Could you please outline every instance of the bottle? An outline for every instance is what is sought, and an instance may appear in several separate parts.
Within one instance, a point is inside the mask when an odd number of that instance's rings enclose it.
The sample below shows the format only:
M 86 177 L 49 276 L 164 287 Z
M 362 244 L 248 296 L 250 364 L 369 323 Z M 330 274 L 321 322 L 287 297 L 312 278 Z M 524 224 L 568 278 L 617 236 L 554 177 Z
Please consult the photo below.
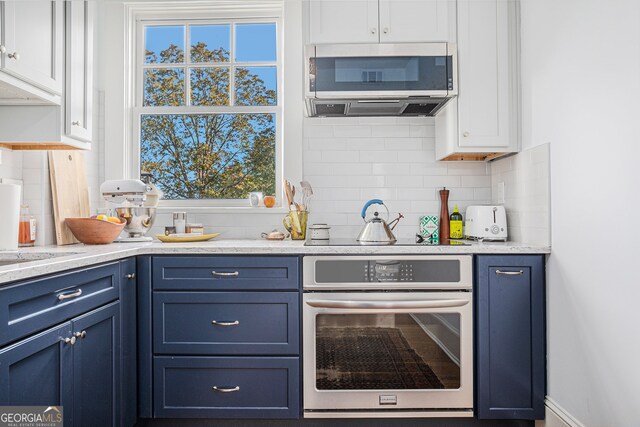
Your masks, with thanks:
M 173 215 L 173 225 L 175 228 L 176 234 L 184 234 L 186 231 L 186 212 L 174 212 Z
M 19 226 L 18 245 L 22 247 L 34 246 L 36 238 L 36 219 L 29 214 L 29 206 L 25 204 L 21 206 Z
M 449 217 L 448 204 L 449 190 L 445 188 L 439 191 L 441 202 L 441 209 L 439 221 L 439 244 L 448 244 L 449 236 Z
M 450 217 L 450 238 L 455 239 L 459 239 L 463 238 L 463 216 L 459 213 L 458 206 L 454 204 L 454 210 Z

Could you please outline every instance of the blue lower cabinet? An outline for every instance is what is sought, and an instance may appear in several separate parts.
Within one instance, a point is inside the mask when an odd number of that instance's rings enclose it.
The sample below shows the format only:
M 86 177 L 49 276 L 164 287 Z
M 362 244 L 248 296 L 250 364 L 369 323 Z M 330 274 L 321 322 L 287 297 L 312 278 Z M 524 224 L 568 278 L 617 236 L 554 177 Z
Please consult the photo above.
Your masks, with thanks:
M 72 397 L 73 383 L 69 374 L 73 369 L 72 346 L 63 342 L 64 338 L 71 338 L 71 323 L 67 322 L 57 327 L 28 338 L 13 345 L 0 350 L 0 406 L 64 406 L 64 425 L 69 426 L 73 425 L 72 414 L 73 416 Z
M 154 314 L 153 319 L 154 353 L 159 354 L 228 355 L 297 355 L 299 351 L 299 294 L 295 292 L 157 292 L 153 294 Z
M 120 302 L 115 302 L 76 318 L 72 323 L 72 328 L 77 339 L 74 346 L 73 361 L 74 398 L 73 403 L 73 421 L 74 426 L 111 427 L 120 426 Z
M 475 310 L 476 318 L 475 352 L 476 356 L 476 414 L 479 419 L 544 419 L 545 381 L 546 377 L 544 256 L 535 255 L 520 256 L 478 256 L 476 260 Z
M 154 417 L 159 418 L 239 418 L 292 419 L 299 418 L 300 404 L 299 375 L 299 357 L 154 357 Z

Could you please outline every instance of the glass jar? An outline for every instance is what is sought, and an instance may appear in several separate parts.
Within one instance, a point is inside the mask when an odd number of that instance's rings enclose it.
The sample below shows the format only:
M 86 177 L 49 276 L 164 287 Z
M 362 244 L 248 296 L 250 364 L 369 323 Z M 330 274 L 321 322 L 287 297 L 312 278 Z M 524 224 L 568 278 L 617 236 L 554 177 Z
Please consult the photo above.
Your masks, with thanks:
M 35 217 L 31 216 L 29 212 L 29 206 L 25 204 L 21 206 L 19 228 L 18 243 L 20 247 L 25 247 L 34 246 L 36 238 L 36 221 Z

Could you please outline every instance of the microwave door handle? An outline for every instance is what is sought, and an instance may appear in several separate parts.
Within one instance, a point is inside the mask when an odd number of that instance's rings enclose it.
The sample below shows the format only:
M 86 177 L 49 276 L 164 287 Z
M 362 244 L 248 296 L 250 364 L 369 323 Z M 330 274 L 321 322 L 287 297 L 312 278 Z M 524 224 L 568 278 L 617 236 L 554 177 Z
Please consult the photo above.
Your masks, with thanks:
M 449 299 L 445 300 L 437 300 L 393 301 L 368 301 L 346 300 L 309 300 L 305 303 L 311 307 L 322 308 L 351 309 L 427 309 L 438 308 L 461 307 L 469 303 L 469 300 L 459 299 Z

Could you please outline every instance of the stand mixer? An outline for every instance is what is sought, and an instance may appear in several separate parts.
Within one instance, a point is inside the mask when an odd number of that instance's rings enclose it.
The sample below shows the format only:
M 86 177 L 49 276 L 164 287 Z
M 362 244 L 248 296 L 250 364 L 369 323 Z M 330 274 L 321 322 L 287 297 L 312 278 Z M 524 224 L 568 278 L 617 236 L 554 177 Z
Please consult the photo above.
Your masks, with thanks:
M 155 220 L 156 214 L 156 206 L 146 206 L 147 196 L 151 190 L 151 187 L 140 180 L 110 180 L 104 182 L 100 187 L 100 191 L 108 206 L 114 205 L 118 217 L 127 222 L 123 230 L 128 236 L 118 238 L 115 242 L 138 242 L 151 241 L 152 237 L 145 237 L 144 235 L 152 226 Z

